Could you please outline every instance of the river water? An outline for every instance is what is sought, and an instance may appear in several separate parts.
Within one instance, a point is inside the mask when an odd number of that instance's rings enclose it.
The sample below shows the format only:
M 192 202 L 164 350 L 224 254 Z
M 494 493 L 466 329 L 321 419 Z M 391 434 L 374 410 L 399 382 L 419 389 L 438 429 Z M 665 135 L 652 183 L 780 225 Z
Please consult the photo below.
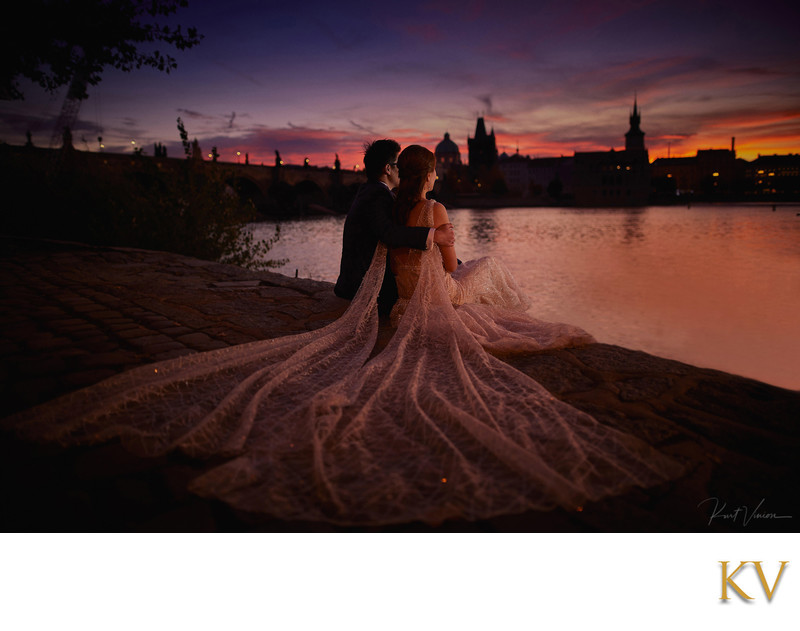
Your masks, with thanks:
M 501 258 L 533 299 L 531 314 L 540 319 L 567 322 L 581 326 L 602 342 L 639 350 L 703 367 L 719 369 L 794 390 L 800 387 L 800 205 L 741 205 L 737 204 L 627 209 L 507 208 L 488 210 L 458 209 L 448 211 L 456 233 L 456 250 L 462 261 L 487 255 Z M 281 222 L 281 237 L 269 256 L 290 260 L 276 271 L 284 274 L 335 282 L 338 272 L 344 216 L 321 216 Z M 255 224 L 258 238 L 271 236 L 274 223 Z

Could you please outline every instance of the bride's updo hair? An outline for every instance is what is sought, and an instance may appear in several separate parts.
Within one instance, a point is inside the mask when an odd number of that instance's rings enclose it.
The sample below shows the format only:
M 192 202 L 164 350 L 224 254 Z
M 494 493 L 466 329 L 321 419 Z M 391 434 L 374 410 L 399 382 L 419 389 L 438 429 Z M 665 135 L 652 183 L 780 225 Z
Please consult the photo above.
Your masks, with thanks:
M 435 170 L 435 156 L 431 151 L 419 145 L 410 145 L 401 152 L 398 158 L 398 167 L 400 181 L 394 207 L 394 222 L 405 226 L 411 210 L 422 197 L 422 190 L 428 175 Z

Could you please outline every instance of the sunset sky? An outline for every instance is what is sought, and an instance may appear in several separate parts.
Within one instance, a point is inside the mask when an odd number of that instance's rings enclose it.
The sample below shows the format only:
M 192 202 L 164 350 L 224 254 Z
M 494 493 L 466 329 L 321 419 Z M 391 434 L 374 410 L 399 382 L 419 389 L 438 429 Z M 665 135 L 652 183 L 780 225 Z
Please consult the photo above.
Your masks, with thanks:
M 474 134 L 476 117 L 483 114 L 497 135 L 499 151 L 544 157 L 623 147 L 630 109 L 636 94 L 651 158 L 694 154 L 698 148 L 728 148 L 734 135 L 738 156 L 750 160 L 759 154 L 800 153 L 800 2 L 785 0 L 760 3 L 738 0 L 606 0 L 594 2 L 570 0 L 406 0 L 402 2 L 192 0 L 171 22 L 197 27 L 206 37 L 195 49 L 174 53 L 179 68 L 169 76 L 147 68 L 128 74 L 108 70 L 82 107 L 74 135 L 76 148 L 96 151 L 100 134 L 108 151 L 131 151 L 132 139 L 151 156 L 154 141 L 167 144 L 170 156 L 182 155 L 175 121 L 179 115 L 206 153 L 215 145 L 224 160 L 236 161 L 236 152 L 249 153 L 251 163 L 273 163 L 276 148 L 286 162 L 332 165 L 337 152 L 346 168 L 361 163 L 361 144 L 373 138 L 388 137 L 433 148 L 448 131 L 466 159 L 466 138 Z M 63 99 L 23 83 L 26 102 L 0 102 L 0 141 L 21 145 L 29 128 L 35 144 L 47 147 Z

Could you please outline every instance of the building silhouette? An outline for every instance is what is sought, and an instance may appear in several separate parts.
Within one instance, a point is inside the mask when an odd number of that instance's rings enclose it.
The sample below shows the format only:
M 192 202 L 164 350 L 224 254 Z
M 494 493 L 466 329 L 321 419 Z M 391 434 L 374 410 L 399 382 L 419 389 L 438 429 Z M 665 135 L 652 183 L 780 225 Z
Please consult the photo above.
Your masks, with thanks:
M 673 201 L 677 198 L 720 200 L 741 196 L 744 188 L 743 177 L 745 173 L 746 161 L 737 158 L 735 150 L 735 138 L 731 138 L 731 149 L 710 149 L 698 150 L 694 157 L 664 158 L 657 159 L 652 163 L 653 187 L 657 201 Z
M 800 199 L 800 154 L 789 154 L 787 155 L 777 155 L 761 156 L 746 165 L 744 174 L 745 194 L 754 198 L 781 200 L 793 200 Z
M 645 134 L 640 127 L 641 117 L 639 112 L 636 98 L 635 97 L 633 110 L 629 118 L 630 126 L 629 130 L 625 135 L 625 150 L 631 153 L 642 152 L 646 153 L 644 138 Z
M 436 168 L 437 175 L 440 179 L 445 176 L 449 170 L 461 165 L 461 161 L 460 152 L 456 143 L 451 140 L 449 133 L 445 133 L 442 141 L 436 146 L 435 150 Z
M 489 170 L 498 162 L 498 155 L 494 130 L 487 134 L 484 119 L 483 117 L 479 117 L 477 121 L 475 136 L 472 138 L 468 138 L 468 163 L 471 170 L 476 173 L 483 169 Z
M 577 205 L 588 206 L 640 206 L 648 203 L 651 187 L 651 172 L 648 153 L 644 143 L 645 134 L 640 128 L 641 116 L 636 99 L 629 119 L 630 129 L 625 135 L 625 151 L 611 150 L 607 152 L 574 152 L 574 200 Z
M 573 156 L 537 158 L 532 159 L 517 153 L 510 156 L 504 153 L 499 157 L 498 167 L 506 182 L 509 194 L 547 203 L 572 203 L 585 206 L 638 206 L 648 203 L 651 186 L 651 173 L 648 153 L 645 143 L 645 133 L 641 128 L 641 112 L 635 99 L 629 118 L 629 128 L 625 135 L 625 149 L 621 151 L 612 150 L 604 152 L 575 152 Z
M 520 155 L 518 149 L 515 154 L 509 155 L 505 153 L 501 154 L 498 159 L 498 167 L 505 181 L 509 194 L 516 196 L 527 197 L 530 191 L 530 185 L 532 178 L 531 170 L 532 162 L 529 157 Z

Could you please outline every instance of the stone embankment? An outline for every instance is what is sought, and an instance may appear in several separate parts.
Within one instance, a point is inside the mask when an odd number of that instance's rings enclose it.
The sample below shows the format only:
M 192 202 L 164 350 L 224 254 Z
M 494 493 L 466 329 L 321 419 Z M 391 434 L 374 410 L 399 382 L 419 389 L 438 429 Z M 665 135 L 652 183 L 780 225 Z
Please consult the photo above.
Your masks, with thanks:
M 2 237 L 0 341 L 3 416 L 88 385 L 134 366 L 187 354 L 319 328 L 338 317 L 349 304 L 333 295 L 330 283 L 292 278 L 158 252 Z M 506 359 L 509 363 L 538 380 L 556 396 L 614 426 L 641 437 L 660 450 L 688 464 L 688 473 L 677 481 L 588 505 L 579 512 L 555 511 L 497 518 L 481 522 L 445 522 L 439 530 L 483 531 L 796 531 L 800 394 L 725 373 L 703 369 L 614 346 L 595 344 L 579 348 L 544 352 Z M 330 530 L 326 524 L 290 523 L 237 512 L 223 504 L 194 497 L 186 491 L 187 482 L 203 471 L 203 463 L 178 454 L 152 459 L 137 459 L 115 444 L 75 448 L 25 443 L 5 433 L 0 443 L 3 495 L 2 526 L 5 531 L 84 531 Z M 425 524 L 410 524 L 397 530 L 429 530 Z M 392 331 L 383 327 L 380 341 L 385 343 Z

